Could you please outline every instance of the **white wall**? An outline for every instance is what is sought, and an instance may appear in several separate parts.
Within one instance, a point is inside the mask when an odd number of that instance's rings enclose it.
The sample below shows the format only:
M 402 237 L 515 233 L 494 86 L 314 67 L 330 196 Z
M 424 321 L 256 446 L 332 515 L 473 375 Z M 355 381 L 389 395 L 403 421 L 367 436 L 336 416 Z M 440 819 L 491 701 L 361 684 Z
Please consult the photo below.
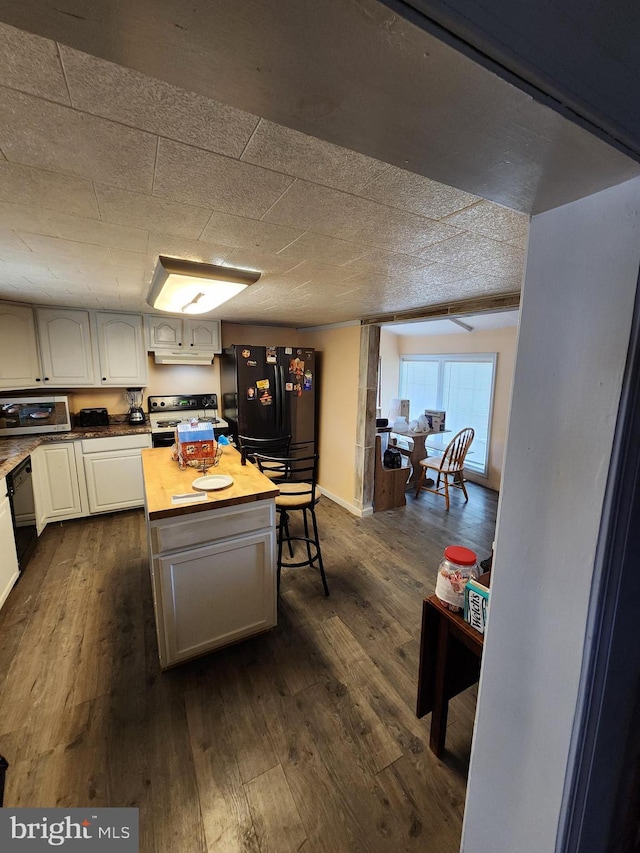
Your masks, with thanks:
M 461 849 L 467 853 L 548 853 L 555 848 L 575 714 L 597 540 L 640 263 L 640 180 L 635 180 L 532 219 L 521 311 L 521 322 L 498 523 L 488 632 L 486 638 Z

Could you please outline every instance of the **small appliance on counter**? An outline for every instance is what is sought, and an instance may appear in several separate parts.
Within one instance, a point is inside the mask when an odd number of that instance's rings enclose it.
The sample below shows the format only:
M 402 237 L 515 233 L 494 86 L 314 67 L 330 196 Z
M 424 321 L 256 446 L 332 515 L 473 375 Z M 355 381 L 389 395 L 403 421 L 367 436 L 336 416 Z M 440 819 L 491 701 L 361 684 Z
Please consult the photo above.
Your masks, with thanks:
M 0 399 L 0 436 L 9 437 L 20 435 L 70 431 L 71 423 L 68 398 L 63 396 L 28 397 L 6 398 Z
M 109 419 L 108 410 L 103 407 L 95 407 L 91 408 L 84 408 L 80 410 L 76 416 L 76 424 L 78 427 L 85 428 L 107 426 L 109 425 Z
M 142 388 L 127 388 L 124 394 L 125 398 L 129 405 L 128 418 L 129 425 L 141 425 L 145 423 L 145 415 L 142 406 L 143 397 Z

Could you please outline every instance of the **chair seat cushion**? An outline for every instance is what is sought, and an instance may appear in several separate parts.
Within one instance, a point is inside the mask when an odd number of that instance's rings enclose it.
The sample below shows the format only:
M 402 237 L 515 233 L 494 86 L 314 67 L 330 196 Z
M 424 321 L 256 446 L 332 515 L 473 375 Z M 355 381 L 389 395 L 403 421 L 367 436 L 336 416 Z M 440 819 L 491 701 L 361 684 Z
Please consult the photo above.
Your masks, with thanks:
M 300 508 L 311 505 L 312 501 L 312 484 L 301 482 L 287 482 L 279 485 L 280 491 L 280 495 L 276 497 L 276 506 L 284 508 Z M 316 492 L 315 503 L 317 504 L 320 498 L 320 494 Z

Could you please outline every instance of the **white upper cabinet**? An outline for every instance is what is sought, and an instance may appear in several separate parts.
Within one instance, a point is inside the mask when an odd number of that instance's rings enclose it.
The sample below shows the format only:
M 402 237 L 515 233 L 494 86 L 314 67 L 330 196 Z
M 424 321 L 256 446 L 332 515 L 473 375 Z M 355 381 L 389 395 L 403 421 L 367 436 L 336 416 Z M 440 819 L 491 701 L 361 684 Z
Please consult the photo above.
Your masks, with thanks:
M 221 326 L 219 320 L 207 320 L 189 319 L 183 320 L 184 332 L 184 336 L 183 345 L 194 349 L 201 352 L 221 353 Z
M 145 326 L 148 351 L 162 350 L 174 350 L 183 345 L 183 326 L 181 318 L 150 315 L 145 315 Z
M 143 315 L 131 315 L 107 312 L 96 312 L 96 319 L 101 385 L 109 385 L 122 387 L 147 385 L 148 377 L 147 360 L 143 329 Z
M 0 305 L 0 389 L 24 389 L 41 387 L 43 385 L 39 359 L 33 311 L 32 307 L 4 303 Z
M 147 339 L 147 346 L 150 351 L 177 350 L 217 353 L 221 353 L 221 326 L 219 320 L 207 319 L 184 319 L 179 317 L 150 315 L 145 315 L 145 323 Z
M 37 308 L 36 313 L 44 385 L 51 387 L 89 387 L 95 384 L 95 376 L 93 354 L 91 343 L 91 328 L 89 312 L 82 310 L 51 308 Z

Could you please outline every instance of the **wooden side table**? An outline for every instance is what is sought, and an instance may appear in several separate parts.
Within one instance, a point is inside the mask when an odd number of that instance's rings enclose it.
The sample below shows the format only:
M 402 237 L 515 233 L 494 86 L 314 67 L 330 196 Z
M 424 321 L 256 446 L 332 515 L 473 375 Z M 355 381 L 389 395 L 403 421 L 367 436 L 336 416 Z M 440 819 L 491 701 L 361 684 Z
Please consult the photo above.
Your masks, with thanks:
M 462 613 L 454 613 L 442 605 L 434 594 L 433 595 L 423 600 L 423 608 L 417 705 L 416 713 L 419 718 L 431 712 L 430 748 L 439 758 L 444 754 L 449 700 L 478 681 L 479 677 L 484 636 L 465 622 Z

